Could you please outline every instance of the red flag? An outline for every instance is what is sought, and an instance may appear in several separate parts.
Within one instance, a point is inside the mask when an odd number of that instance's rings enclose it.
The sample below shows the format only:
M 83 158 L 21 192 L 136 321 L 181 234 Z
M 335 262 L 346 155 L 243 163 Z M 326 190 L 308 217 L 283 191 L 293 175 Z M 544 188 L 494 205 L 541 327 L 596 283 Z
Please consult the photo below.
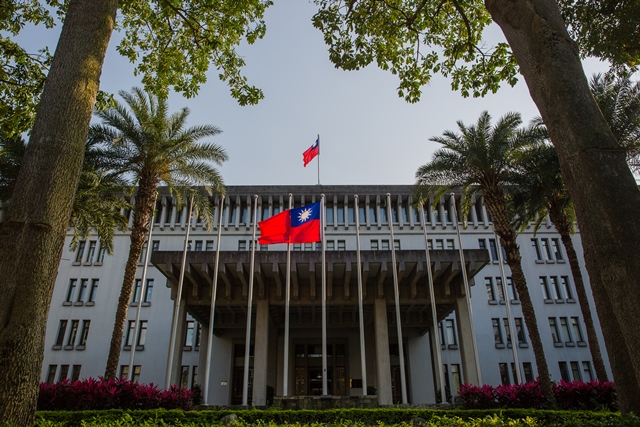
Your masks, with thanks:
M 304 152 L 303 151 L 303 156 L 304 168 L 310 162 L 318 155 L 319 155 L 319 135 L 315 143 L 308 149 Z
M 261 236 L 258 241 L 261 244 L 294 243 L 321 242 L 320 213 L 320 201 L 313 204 L 285 211 L 259 223 Z

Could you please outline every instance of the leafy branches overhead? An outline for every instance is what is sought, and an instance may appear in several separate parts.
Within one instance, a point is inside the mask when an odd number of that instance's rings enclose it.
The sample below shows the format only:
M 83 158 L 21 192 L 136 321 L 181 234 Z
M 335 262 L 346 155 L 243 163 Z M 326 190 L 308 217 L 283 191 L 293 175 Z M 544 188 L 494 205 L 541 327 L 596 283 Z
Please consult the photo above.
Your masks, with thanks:
M 313 19 L 314 26 L 323 32 L 325 42 L 329 47 L 330 60 L 338 67 L 348 70 L 356 70 L 375 62 L 381 69 L 390 71 L 400 77 L 399 95 L 410 102 L 418 102 L 423 84 L 427 84 L 435 72 L 452 78 L 452 89 L 461 91 L 462 95 L 478 97 L 498 90 L 501 81 L 505 81 L 511 85 L 516 83 L 517 66 L 508 45 L 502 42 L 488 48 L 482 41 L 483 31 L 492 21 L 482 2 L 471 0 L 375 0 L 371 1 L 359 0 L 338 1 L 332 0 L 314 0 L 320 8 Z
M 125 36 L 118 47 L 118 52 L 137 64 L 135 73 L 143 75 L 143 82 L 147 90 L 159 95 L 165 95 L 170 87 L 190 98 L 197 94 L 200 85 L 206 81 L 206 73 L 211 65 L 220 71 L 219 78 L 229 84 L 232 95 L 242 105 L 255 104 L 264 97 L 261 90 L 248 84 L 246 77 L 240 74 L 245 62 L 234 49 L 244 38 L 250 44 L 263 37 L 266 31 L 263 16 L 265 9 L 273 3 L 269 0 L 240 0 L 226 1 L 204 0 L 159 0 L 155 1 L 127 0 L 121 2 L 119 26 L 124 30 Z

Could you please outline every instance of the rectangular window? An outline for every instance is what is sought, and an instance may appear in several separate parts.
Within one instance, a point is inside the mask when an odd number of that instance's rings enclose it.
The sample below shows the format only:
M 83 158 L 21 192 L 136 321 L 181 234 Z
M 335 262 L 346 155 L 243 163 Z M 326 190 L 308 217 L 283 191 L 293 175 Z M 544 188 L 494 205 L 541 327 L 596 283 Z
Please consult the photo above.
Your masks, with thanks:
M 506 277 L 507 283 L 507 287 L 509 295 L 511 301 L 515 301 L 519 300 L 515 285 L 511 276 Z
M 238 251 L 246 251 L 247 249 L 247 242 L 244 240 L 240 240 L 238 243 Z
M 564 293 L 565 298 L 568 300 L 572 300 L 573 298 L 570 285 L 569 278 L 568 276 L 562 276 L 561 279 L 561 286 Z
M 208 251 L 213 251 L 214 249 L 214 244 L 213 240 L 208 240 L 206 241 L 205 250 Z
M 328 224 L 333 224 L 334 222 L 334 216 L 333 203 L 327 203 L 325 206 L 325 223 Z
M 328 240 L 326 243 L 326 250 L 329 251 L 335 250 L 335 241 L 331 240 Z
M 203 249 L 203 241 L 199 240 L 198 240 L 196 241 L 195 242 L 195 251 L 202 251 Z
M 339 224 L 343 224 L 345 223 L 344 206 L 340 203 L 338 203 L 337 210 L 337 223 Z
M 479 249 L 486 249 L 486 240 L 484 239 L 478 239 L 479 247 Z
M 71 328 L 67 342 L 67 346 L 71 346 L 70 347 L 74 346 L 76 338 L 79 325 L 79 320 L 72 320 L 71 324 Z
M 78 244 L 75 261 L 77 263 L 81 263 L 83 258 L 86 242 L 84 241 L 80 241 Z
M 387 212 L 386 201 L 385 203 L 381 203 L 379 211 L 379 223 L 382 224 L 387 223 L 388 219 L 387 218 Z
M 443 321 L 440 321 L 438 324 L 439 331 L 440 337 L 440 342 L 442 347 L 446 347 L 446 339 L 444 329 Z
M 80 284 L 77 300 L 78 303 L 82 303 L 84 300 L 86 292 L 88 285 L 88 279 L 81 279 Z
M 563 300 L 563 296 L 559 281 L 557 276 L 551 276 L 550 278 L 552 286 L 553 289 L 555 294 L 556 300 Z
M 381 250 L 386 251 L 390 250 L 389 241 L 387 240 L 382 240 L 381 243 Z
M 69 365 L 61 365 L 60 373 L 58 378 L 58 382 L 60 382 L 68 378 Z
M 390 211 L 391 211 L 391 215 L 392 223 L 397 224 L 398 222 L 397 207 L 393 205 L 393 202 Z
M 141 320 L 140 323 L 139 331 L 138 335 L 137 346 L 144 346 L 146 341 L 147 325 L 147 320 Z
M 526 336 L 523 319 L 521 318 L 514 318 L 514 322 L 516 330 L 519 345 L 520 344 L 526 344 L 527 340 L 526 341 Z
M 130 347 L 133 343 L 133 337 L 135 324 L 135 320 L 129 320 L 128 322 L 128 326 L 126 336 L 125 345 Z
M 560 328 L 562 332 L 564 339 L 565 343 L 571 343 L 573 342 L 570 331 L 567 317 L 561 317 L 559 318 L 560 322 Z
M 202 330 L 202 326 L 200 322 L 197 322 L 196 332 L 195 337 L 195 341 L 194 345 L 197 349 L 200 346 Z
M 508 367 L 507 363 L 499 363 L 499 368 L 501 380 L 502 385 L 509 385 L 510 383 Z
M 551 332 L 553 341 L 555 343 L 562 343 L 562 341 L 557 325 L 556 319 L 552 317 L 550 317 L 549 319 L 548 317 Z
M 551 300 L 549 290 L 547 278 L 546 276 L 540 276 L 540 283 L 543 296 L 545 302 Z
M 375 205 L 370 205 L 369 208 L 369 220 L 371 224 L 375 224 L 377 222 L 377 218 Z
M 134 365 L 133 368 L 133 373 L 132 378 L 129 379 L 134 382 L 138 382 L 140 378 L 141 370 L 141 365 Z M 121 365 L 120 372 L 120 378 L 128 378 L 129 376 L 129 366 L 127 365 Z
M 147 246 L 147 242 L 144 242 L 142 248 L 140 255 L 140 257 L 138 261 L 138 264 L 142 264 L 145 262 L 146 258 Z
M 585 382 L 589 382 L 593 380 L 593 374 L 591 368 L 590 362 L 588 361 L 584 361 L 582 362 L 583 372 L 583 378 Z
M 313 243 L 305 243 L 304 246 L 304 250 L 307 251 L 312 251 L 313 249 Z
M 89 320 L 83 320 L 82 328 L 80 338 L 79 344 L 77 345 L 82 347 L 86 346 L 91 321 Z
M 191 385 L 192 390 L 193 388 L 197 383 L 198 385 L 198 366 L 192 366 Z
M 572 374 L 573 380 L 576 381 L 582 381 L 581 372 L 579 364 L 577 361 L 571 361 L 570 363 Z
M 87 253 L 86 260 L 85 258 L 85 263 L 89 263 L 89 264 L 93 262 L 93 258 L 95 254 L 97 243 L 97 241 L 90 241 L 89 243 L 89 247 Z
M 461 385 L 461 381 L 460 366 L 459 364 L 451 364 L 452 389 L 451 391 L 452 395 L 453 396 L 457 396 Z
M 401 248 L 400 240 L 394 240 L 394 250 L 399 251 Z
M 571 381 L 568 370 L 566 361 L 558 361 L 561 378 L 564 381 Z
M 549 240 L 546 238 L 542 238 L 541 241 L 542 250 L 545 261 L 552 261 L 551 249 L 549 244 Z
M 446 239 L 446 249 L 451 250 L 455 249 L 454 239 Z
M 160 241 L 155 240 L 157 241 L 152 241 L 152 250 L 151 255 L 157 251 L 159 250 L 160 246 Z
M 100 247 L 96 261 L 96 263 L 102 264 L 104 262 L 104 258 L 106 251 L 106 247 L 102 243 L 101 241 Z
M 99 279 L 92 279 L 91 287 L 90 290 L 87 302 L 87 304 L 91 304 L 95 303 L 95 301 L 99 284 Z
M 346 245 L 345 240 L 339 240 L 338 239 L 337 244 L 338 251 L 345 251 L 346 249 Z
M 508 345 L 512 345 L 511 332 L 509 324 L 509 320 L 507 318 L 503 318 L 503 323 L 505 332 L 506 340 L 506 341 Z
M 359 223 L 362 225 L 362 224 L 366 224 L 365 206 L 361 205 L 358 206 Z
M 190 320 L 186 322 L 186 329 L 184 346 L 189 348 L 190 349 L 193 347 L 194 343 L 195 321 L 191 320 Z
M 60 320 L 59 328 L 54 346 L 55 347 L 61 348 L 63 344 L 67 326 L 68 322 L 67 320 Z
M 534 379 L 532 367 L 532 364 L 529 362 L 524 362 L 523 364 L 523 368 L 525 380 L 526 383 L 532 382 Z
M 302 245 L 299 243 L 294 243 L 293 246 L 292 250 L 295 251 L 301 251 L 302 249 Z
M 135 279 L 134 286 L 131 303 L 133 304 L 137 304 L 138 303 L 140 299 L 141 283 L 141 279 Z
M 571 322 L 573 333 L 574 336 L 577 342 L 580 343 L 584 341 L 581 330 L 578 317 L 571 317 Z
M 455 331 L 454 325 L 454 321 L 451 319 L 446 319 L 445 322 L 447 338 L 447 341 L 449 345 L 457 345 L 457 341 Z
M 542 256 L 539 245 L 538 240 L 539 239 L 533 238 L 531 240 L 533 248 L 534 248 L 534 252 L 536 256 L 536 260 L 539 261 L 543 261 Z
M 401 214 L 401 218 L 404 224 L 408 222 L 407 207 L 405 203 L 402 203 L 400 206 Z
M 497 262 L 499 260 L 498 255 L 496 243 L 496 239 L 489 239 L 489 247 L 490 251 L 491 259 L 493 262 Z
M 488 301 L 494 301 L 495 303 L 495 296 L 493 284 L 493 281 L 491 277 L 485 277 L 485 284 L 487 292 Z
M 151 301 L 153 290 L 154 283 L 154 279 L 147 279 L 145 294 L 143 301 L 143 303 L 150 303 Z
M 494 337 L 494 340 L 495 344 L 503 344 L 503 340 L 501 330 L 500 322 L 498 318 L 493 318 L 492 321 Z
M 69 287 L 68 290 L 65 302 L 68 303 L 72 303 L 75 292 L 77 281 L 77 279 L 70 279 Z
M 57 369 L 57 365 L 49 365 L 48 372 L 47 376 L 46 383 L 50 385 L 54 383 Z
M 556 260 L 558 261 L 562 261 L 563 257 L 559 240 L 558 238 L 553 238 L 552 241 L 552 249 Z
M 444 241 L 441 239 L 436 239 L 435 242 L 435 249 L 438 250 L 443 250 L 444 248 Z
M 504 301 L 505 299 L 504 290 L 501 277 L 496 277 L 496 287 L 498 295 L 498 299 L 501 301 Z
M 269 217 L 269 205 L 267 204 L 263 204 L 262 207 L 262 220 L 268 219 Z
M 190 366 L 181 366 L 180 386 L 185 389 L 188 388 L 189 375 L 190 371 Z

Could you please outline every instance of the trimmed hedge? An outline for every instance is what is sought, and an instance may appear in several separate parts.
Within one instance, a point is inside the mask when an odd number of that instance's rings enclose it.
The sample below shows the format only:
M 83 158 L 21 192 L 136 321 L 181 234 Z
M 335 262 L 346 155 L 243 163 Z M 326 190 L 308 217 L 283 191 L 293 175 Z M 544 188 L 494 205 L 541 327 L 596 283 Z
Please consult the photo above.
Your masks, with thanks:
M 219 424 L 221 418 L 231 414 L 237 414 L 240 424 L 249 425 L 319 424 L 362 425 L 398 425 L 411 422 L 414 418 L 420 418 L 438 425 L 474 426 L 479 425 L 507 425 L 511 422 L 519 426 L 529 418 L 528 426 L 536 426 L 640 427 L 639 418 L 622 418 L 619 413 L 578 411 L 560 411 L 525 409 L 481 410 L 437 410 L 402 408 L 385 408 L 369 409 L 354 408 L 350 409 L 305 410 L 279 410 L 275 409 L 261 410 L 252 409 L 234 410 L 229 409 L 219 410 L 186 411 L 178 410 L 138 410 L 130 411 L 116 410 L 94 411 L 38 411 L 36 425 L 43 426 L 79 427 L 95 421 L 96 425 L 101 423 L 105 425 L 151 425 L 182 426 L 191 424 L 200 426 Z M 477 420 L 486 420 L 479 424 Z M 129 419 L 131 423 L 123 422 Z

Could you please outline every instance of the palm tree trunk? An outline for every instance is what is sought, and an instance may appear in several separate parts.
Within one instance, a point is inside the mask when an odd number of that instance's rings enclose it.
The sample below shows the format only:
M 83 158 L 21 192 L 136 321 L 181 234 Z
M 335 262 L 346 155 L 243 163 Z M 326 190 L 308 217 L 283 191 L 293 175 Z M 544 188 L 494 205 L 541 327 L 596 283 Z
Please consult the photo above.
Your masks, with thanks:
M 147 233 L 149 222 L 153 220 L 155 197 L 158 181 L 153 179 L 142 178 L 135 199 L 133 226 L 130 238 L 130 247 L 116 313 L 105 373 L 105 378 L 115 378 L 117 374 L 122 342 L 127 318 L 128 310 L 137 273 L 138 264 Z M 137 337 L 133 337 L 133 344 L 135 347 Z M 141 295 L 139 303 L 141 303 L 143 297 Z
M 597 379 L 601 381 L 608 381 L 608 377 L 601 353 L 600 346 L 598 341 L 586 291 L 577 255 L 567 226 L 559 219 L 554 215 L 550 215 L 551 222 L 554 224 L 560 235 L 566 251 L 575 285 L 576 292 L 585 324 L 587 338 L 592 358 Z M 566 223 L 566 217 L 564 222 Z
M 71 0 L 51 67 L 45 85 L 27 150 L 6 217 L 0 228 L 0 371 L 0 425 L 24 426 L 33 425 L 44 353 L 46 324 L 53 290 L 62 253 L 71 208 L 81 169 L 88 126 L 95 101 L 103 62 L 114 25 L 118 2 L 114 0 L 93 1 Z
M 530 337 L 538 372 L 541 389 L 553 407 L 555 404 L 555 399 L 542 343 L 535 313 L 526 280 L 521 263 L 521 256 L 516 240 L 516 234 L 510 222 L 505 199 L 502 192 L 498 189 L 485 190 L 484 197 L 496 231 L 506 252 L 507 263 L 510 268 L 513 281 L 520 298 L 524 321 Z

